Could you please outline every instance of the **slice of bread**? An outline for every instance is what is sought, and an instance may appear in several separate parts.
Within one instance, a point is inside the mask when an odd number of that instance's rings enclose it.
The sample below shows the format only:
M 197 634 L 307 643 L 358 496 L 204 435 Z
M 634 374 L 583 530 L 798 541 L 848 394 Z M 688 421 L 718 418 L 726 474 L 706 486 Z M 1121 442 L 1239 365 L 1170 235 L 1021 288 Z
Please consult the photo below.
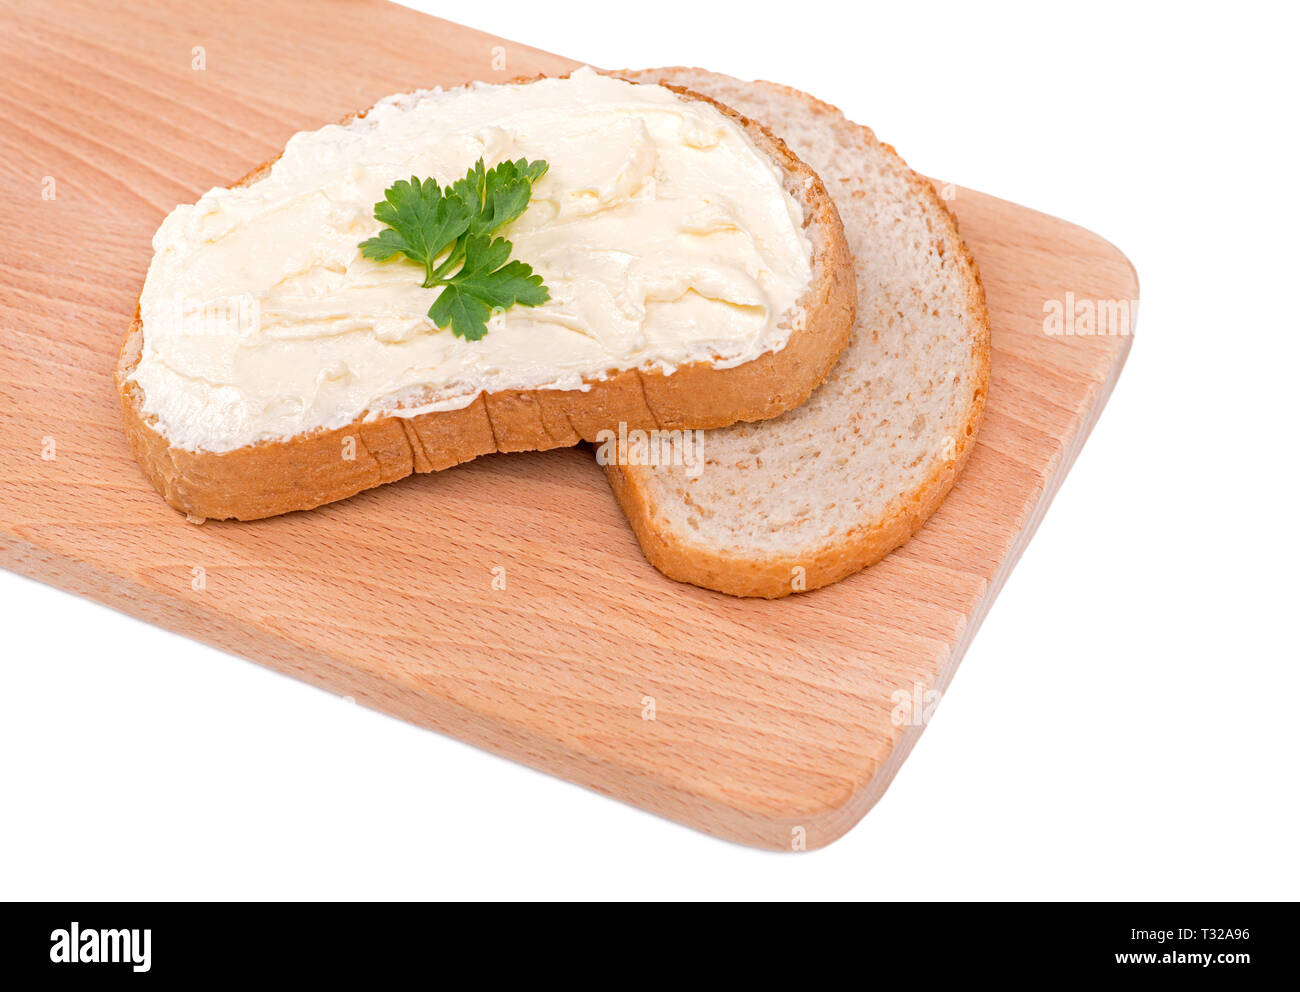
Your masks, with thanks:
M 710 431 L 699 438 L 700 467 L 607 464 L 607 477 L 650 563 L 672 578 L 734 595 L 774 598 L 834 582 L 880 559 L 909 538 L 939 506 L 965 463 L 982 419 L 989 377 L 990 329 L 982 283 L 954 219 L 926 179 L 911 171 L 894 150 L 834 108 L 798 91 L 766 82 L 744 82 L 697 69 L 669 68 L 628 73 L 629 78 L 686 86 L 762 119 L 818 171 L 838 206 L 857 268 L 858 310 L 852 341 L 826 381 L 807 403 L 773 420 Z
M 784 347 L 737 366 L 693 361 L 668 374 L 656 368 L 611 369 L 602 377 L 584 379 L 584 389 L 548 388 L 481 393 L 464 408 L 403 415 L 400 408 L 372 410 L 342 428 L 315 431 L 220 452 L 193 450 L 172 444 L 154 417 L 145 412 L 145 395 L 131 376 L 141 359 L 146 333 L 138 308 L 124 339 L 116 375 L 128 440 L 145 474 L 171 506 L 193 517 L 250 520 L 323 505 L 417 472 L 440 470 L 488 453 L 547 449 L 595 440 L 602 431 L 627 427 L 649 429 L 707 428 L 773 417 L 803 402 L 826 376 L 848 341 L 856 302 L 853 265 L 836 207 L 818 176 L 762 125 L 710 98 L 682 90 L 681 98 L 707 102 L 738 124 L 779 169 L 786 190 L 803 211 L 805 232 L 812 246 L 812 280 L 806 292 L 779 322 L 791 331 Z M 234 185 L 250 186 L 269 174 L 274 161 L 262 165 Z M 341 123 L 365 117 L 365 111 Z

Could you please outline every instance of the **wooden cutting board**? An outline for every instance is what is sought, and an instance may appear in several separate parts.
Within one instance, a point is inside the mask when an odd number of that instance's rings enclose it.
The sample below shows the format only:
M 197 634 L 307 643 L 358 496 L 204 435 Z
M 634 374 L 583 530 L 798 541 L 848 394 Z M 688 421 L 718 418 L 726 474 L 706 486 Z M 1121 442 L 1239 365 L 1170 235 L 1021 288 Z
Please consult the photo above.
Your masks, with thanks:
M 588 449 L 484 458 L 453 471 L 416 477 L 316 511 L 249 524 L 188 524 L 147 485 L 123 441 L 111 370 L 151 255 L 150 236 L 168 210 L 276 155 L 291 132 L 321 125 L 397 90 L 571 68 L 572 62 L 384 3 L 136 3 L 63 1 L 7 5 L 0 17 L 0 195 L 4 207 L 0 262 L 0 564 L 700 829 L 749 844 L 782 849 L 822 846 L 847 831 L 877 800 L 902 762 L 1100 412 L 1130 347 L 1128 335 L 1049 335 L 1044 326 L 1047 300 L 1080 309 L 1080 328 L 1093 301 L 1135 300 L 1136 275 L 1118 250 L 1082 228 L 961 188 L 947 190 L 985 279 L 994 325 L 993 377 L 987 417 L 970 465 L 949 500 L 916 538 L 876 567 L 829 588 L 779 602 L 743 601 L 667 581 L 645 562 Z

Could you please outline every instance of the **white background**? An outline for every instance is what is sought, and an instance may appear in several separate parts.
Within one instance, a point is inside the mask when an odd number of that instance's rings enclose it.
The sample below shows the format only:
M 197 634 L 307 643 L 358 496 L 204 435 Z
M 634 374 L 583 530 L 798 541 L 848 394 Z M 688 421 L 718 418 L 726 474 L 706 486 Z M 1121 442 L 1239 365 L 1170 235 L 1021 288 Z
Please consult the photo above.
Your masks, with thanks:
M 496 0 L 489 4 L 419 4 L 482 29 L 610 68 L 681 63 L 786 82 L 836 104 L 891 143 L 919 170 L 1056 214 L 1096 230 L 1126 251 L 1142 278 L 1141 317 L 1132 356 L 1103 418 L 972 647 L 933 722 L 884 799 L 850 834 L 825 850 L 796 856 L 763 853 L 724 843 L 397 721 L 9 573 L 0 573 L 4 665 L 0 702 L 0 896 L 35 898 L 839 897 L 854 898 L 1298 898 L 1296 477 L 1297 283 L 1296 26 L 1284 5 L 1233 5 L 1231 15 L 1140 3 L 999 6 L 965 3 L 578 3 Z

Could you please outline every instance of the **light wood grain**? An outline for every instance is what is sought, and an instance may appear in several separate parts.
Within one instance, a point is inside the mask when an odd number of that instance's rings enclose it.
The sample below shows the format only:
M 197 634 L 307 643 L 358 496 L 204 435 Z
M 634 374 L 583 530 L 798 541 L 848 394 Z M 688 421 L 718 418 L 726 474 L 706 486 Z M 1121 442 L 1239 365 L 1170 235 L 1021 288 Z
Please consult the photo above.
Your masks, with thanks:
M 944 687 L 1113 388 L 1131 339 L 1126 336 L 1056 337 L 1043 333 L 1044 299 L 1136 299 L 1133 270 L 1112 246 L 1081 228 L 960 188 L 952 202 L 984 275 L 994 321 L 993 375 L 987 418 L 971 463 L 948 501 L 916 538 L 876 567 L 829 588 L 781 602 L 737 600 L 666 580 L 645 563 L 588 450 L 488 457 L 455 470 L 406 480 L 327 508 L 249 524 L 187 525 L 146 483 L 124 442 L 110 370 L 151 255 L 150 237 L 165 212 L 274 155 L 292 132 L 341 117 L 395 90 L 571 68 L 571 62 L 382 3 L 138 3 L 129 17 L 112 2 L 8 5 L 0 17 L 0 203 L 4 211 L 0 280 L 0 564 L 674 819 L 740 842 L 788 850 L 801 831 L 809 849 L 836 839 L 871 808 L 922 730 L 894 724 L 892 693 Z M 191 69 L 194 46 L 203 46 L 206 69 Z M 494 45 L 504 45 L 505 68 L 492 69 Z M 505 568 L 506 589 L 492 589 L 494 567 Z M 644 697 L 654 698 L 655 720 L 643 719 Z

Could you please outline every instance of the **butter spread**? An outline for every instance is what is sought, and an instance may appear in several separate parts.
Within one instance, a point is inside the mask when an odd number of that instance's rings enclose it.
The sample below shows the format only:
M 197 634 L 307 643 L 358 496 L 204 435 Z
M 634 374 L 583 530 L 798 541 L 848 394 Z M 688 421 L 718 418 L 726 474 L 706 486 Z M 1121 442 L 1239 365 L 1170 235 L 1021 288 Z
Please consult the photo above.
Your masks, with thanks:
M 294 135 L 267 176 L 245 188 L 211 190 L 192 205 L 177 206 L 159 227 L 141 301 L 143 354 L 131 378 L 143 389 L 143 410 L 172 444 L 190 450 L 218 452 L 383 415 L 408 416 L 466 406 L 484 391 L 542 388 L 580 389 L 614 372 L 634 368 L 672 369 L 695 360 L 730 368 L 785 346 L 791 330 L 786 315 L 810 284 L 811 252 L 799 204 L 785 192 L 779 170 L 738 125 L 706 103 L 684 99 L 664 87 L 618 81 L 584 67 L 566 79 L 416 92 L 382 99 L 363 119 Z M 397 178 L 433 176 L 444 185 L 462 177 L 480 156 L 490 166 L 504 159 L 545 159 L 550 165 L 524 215 L 502 233 L 546 281 L 550 302 L 493 314 L 485 338 L 469 342 L 435 326 L 426 315 L 439 290 L 423 288 L 421 268 L 400 258 L 381 263 L 361 258 L 359 243 L 379 232 L 372 207 Z

